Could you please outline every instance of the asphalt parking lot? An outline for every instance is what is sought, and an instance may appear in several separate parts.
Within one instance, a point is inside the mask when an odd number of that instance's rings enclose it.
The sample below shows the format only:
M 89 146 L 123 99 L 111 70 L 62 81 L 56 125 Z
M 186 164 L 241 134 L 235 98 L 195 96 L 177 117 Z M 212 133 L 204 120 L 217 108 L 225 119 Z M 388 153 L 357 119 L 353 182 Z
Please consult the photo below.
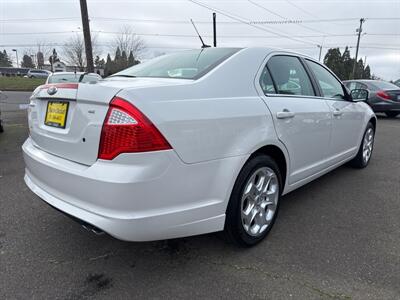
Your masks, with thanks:
M 218 233 L 176 240 L 145 243 L 132 243 L 122 242 L 106 235 L 96 236 L 48 206 L 27 189 L 23 181 L 24 165 L 20 147 L 27 136 L 26 113 L 19 105 L 26 103 L 30 93 L 5 92 L 8 98 L 0 100 L 6 132 L 0 135 L 0 299 L 86 299 L 161 298 L 181 299 L 198 298 L 213 299 L 220 298 L 243 299 L 400 299 L 400 119 L 379 118 L 374 153 L 369 168 L 357 170 L 344 166 L 283 198 L 279 218 L 267 240 L 252 249 L 239 249 L 225 242 Z

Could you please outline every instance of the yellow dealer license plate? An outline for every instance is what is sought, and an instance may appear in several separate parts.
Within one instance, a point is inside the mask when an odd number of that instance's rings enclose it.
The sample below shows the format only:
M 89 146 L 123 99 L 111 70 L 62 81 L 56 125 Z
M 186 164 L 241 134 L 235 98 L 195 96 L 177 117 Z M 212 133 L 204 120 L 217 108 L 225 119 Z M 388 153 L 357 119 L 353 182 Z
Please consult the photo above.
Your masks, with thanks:
M 47 108 L 45 120 L 45 125 L 60 128 L 65 128 L 66 126 L 66 121 L 68 112 L 69 102 L 57 101 L 49 101 L 47 105 Z

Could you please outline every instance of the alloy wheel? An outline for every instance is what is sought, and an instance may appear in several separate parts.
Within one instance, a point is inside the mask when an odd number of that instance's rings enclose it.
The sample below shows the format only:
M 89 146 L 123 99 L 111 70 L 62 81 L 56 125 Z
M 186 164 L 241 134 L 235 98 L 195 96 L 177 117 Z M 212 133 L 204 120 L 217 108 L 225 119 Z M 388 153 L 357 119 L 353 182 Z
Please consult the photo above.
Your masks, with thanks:
M 241 202 L 241 215 L 242 225 L 246 233 L 254 237 L 257 237 L 263 234 L 270 224 L 274 217 L 277 207 L 279 196 L 279 184 L 278 177 L 272 169 L 268 167 L 263 167 L 256 170 L 250 177 L 247 182 L 243 191 Z

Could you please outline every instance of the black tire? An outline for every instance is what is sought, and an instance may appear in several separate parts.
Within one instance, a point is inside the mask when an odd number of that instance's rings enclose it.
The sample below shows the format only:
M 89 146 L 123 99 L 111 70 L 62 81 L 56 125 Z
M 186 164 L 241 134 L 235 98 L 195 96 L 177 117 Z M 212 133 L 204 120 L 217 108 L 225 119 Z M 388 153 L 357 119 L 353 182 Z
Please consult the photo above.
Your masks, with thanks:
M 390 118 L 395 118 L 400 114 L 399 112 L 389 111 L 390 112 L 385 112 L 386 116 Z
M 370 160 L 372 156 L 374 140 L 375 133 L 375 129 L 372 123 L 370 122 L 369 122 L 365 130 L 360 146 L 359 150 L 356 156 L 353 160 L 350 161 L 350 164 L 352 167 L 361 169 L 366 167 L 369 163 Z M 369 129 L 372 129 L 373 131 L 373 137 L 372 148 L 370 152 L 370 156 L 369 156 L 368 160 L 365 160 L 363 156 L 363 152 L 364 140 L 367 133 Z
M 0 121 L 0 133 L 4 132 L 4 128 L 3 127 L 1 119 Z
M 231 194 L 226 214 L 225 229 L 224 228 L 225 234 L 230 241 L 244 247 L 249 247 L 255 245 L 265 238 L 273 226 L 279 210 L 279 202 L 282 190 L 282 177 L 277 163 L 270 157 L 264 154 L 260 154 L 251 158 L 244 166 L 240 172 L 237 178 Z M 278 195 L 277 202 L 274 215 L 268 226 L 260 236 L 256 237 L 250 235 L 246 232 L 242 224 L 241 209 L 242 211 L 241 202 L 243 193 L 246 185 L 253 174 L 262 167 L 267 167 L 274 171 L 275 174 L 278 181 L 279 190 L 277 191 Z

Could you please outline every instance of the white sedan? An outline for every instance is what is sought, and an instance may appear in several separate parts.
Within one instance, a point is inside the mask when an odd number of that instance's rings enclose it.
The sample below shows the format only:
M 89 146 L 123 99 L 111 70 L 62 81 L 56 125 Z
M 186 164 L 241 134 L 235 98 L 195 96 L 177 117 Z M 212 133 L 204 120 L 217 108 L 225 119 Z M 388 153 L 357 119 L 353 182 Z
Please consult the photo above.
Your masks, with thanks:
M 313 59 L 299 54 L 265 48 L 207 48 L 162 56 L 127 69 L 107 79 L 92 84 L 62 83 L 41 86 L 35 90 L 30 100 L 29 115 L 30 135 L 22 147 L 26 166 L 25 181 L 29 188 L 44 201 L 97 232 L 105 232 L 119 239 L 131 241 L 144 241 L 175 238 L 224 230 L 231 239 L 242 245 L 249 246 L 261 241 L 271 229 L 276 218 L 281 196 L 290 192 L 347 162 L 358 168 L 366 167 L 371 157 L 376 126 L 376 117 L 368 105 L 362 101 L 369 95 L 367 91 L 357 90 L 350 94 L 331 71 Z

